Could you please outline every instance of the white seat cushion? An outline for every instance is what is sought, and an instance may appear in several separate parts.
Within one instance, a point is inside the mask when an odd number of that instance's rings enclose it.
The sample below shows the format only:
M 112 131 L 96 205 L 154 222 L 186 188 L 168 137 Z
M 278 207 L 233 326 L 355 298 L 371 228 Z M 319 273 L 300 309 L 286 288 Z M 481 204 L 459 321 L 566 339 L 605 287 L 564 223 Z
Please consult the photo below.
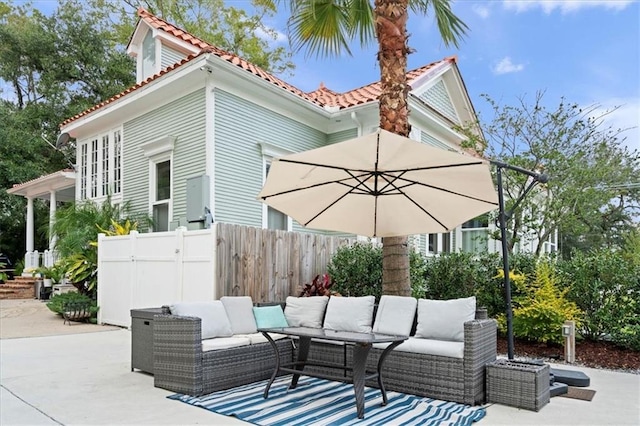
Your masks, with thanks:
M 222 302 L 218 300 L 203 302 L 181 302 L 171 305 L 170 310 L 173 315 L 193 317 L 197 317 L 201 318 L 201 329 L 202 339 L 206 339 L 220 337 L 229 337 L 233 335 L 233 331 Z
M 476 301 L 475 295 L 472 297 L 448 300 L 436 300 L 420 299 L 418 302 L 418 312 L 416 336 L 427 339 L 443 340 L 460 342 L 464 342 L 464 323 L 475 319 Z
M 262 333 L 255 333 L 251 334 L 234 335 L 234 337 L 239 337 L 249 339 L 251 345 L 255 345 L 253 344 L 265 343 L 269 341 L 266 338 Z M 274 341 L 280 340 L 289 336 L 279 334 L 271 333 L 270 336 Z
M 224 306 L 234 335 L 241 334 L 249 334 L 257 332 L 257 327 L 253 312 L 253 303 L 251 297 L 247 296 L 224 296 L 220 298 L 220 300 Z
M 216 338 L 206 339 L 202 341 L 202 351 L 204 352 L 208 351 L 215 350 L 227 349 L 236 347 L 247 346 L 251 344 L 250 339 L 245 337 L 222 337 Z
M 290 327 L 300 327 L 321 328 L 325 310 L 329 299 L 327 296 L 295 297 L 289 296 L 286 300 L 286 304 L 284 312 L 286 320 Z
M 395 348 L 394 351 L 407 352 L 455 358 L 462 359 L 464 355 L 464 342 L 457 342 L 438 340 L 410 337 L 410 338 Z M 378 349 L 384 349 L 391 343 L 377 343 L 372 346 Z
M 373 333 L 409 336 L 413 325 L 417 304 L 417 299 L 413 297 L 382 295 L 379 303 L 373 328 Z
M 371 325 L 375 300 L 375 296 L 351 297 L 343 297 L 335 296 L 330 298 L 326 311 L 323 328 L 332 330 L 356 332 L 367 333 L 371 333 L 372 329 Z

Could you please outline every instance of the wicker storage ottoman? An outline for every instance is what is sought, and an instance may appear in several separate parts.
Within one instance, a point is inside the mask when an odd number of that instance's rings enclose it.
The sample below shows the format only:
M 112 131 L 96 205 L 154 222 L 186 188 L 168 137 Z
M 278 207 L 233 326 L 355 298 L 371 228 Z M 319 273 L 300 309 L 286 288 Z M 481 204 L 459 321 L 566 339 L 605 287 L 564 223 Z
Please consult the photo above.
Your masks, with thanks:
M 530 363 L 499 359 L 487 365 L 486 370 L 487 401 L 534 411 L 538 411 L 550 401 L 550 368 L 548 364 L 541 365 Z

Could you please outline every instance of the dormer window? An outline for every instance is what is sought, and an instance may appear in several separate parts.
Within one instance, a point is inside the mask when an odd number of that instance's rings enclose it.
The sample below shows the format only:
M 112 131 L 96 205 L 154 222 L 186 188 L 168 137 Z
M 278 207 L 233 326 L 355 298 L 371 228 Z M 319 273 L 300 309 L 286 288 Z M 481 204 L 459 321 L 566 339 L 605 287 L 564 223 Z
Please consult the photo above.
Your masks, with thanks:
M 142 44 L 142 59 L 141 64 L 142 70 L 142 80 L 143 80 L 153 75 L 157 72 L 156 51 L 156 41 L 153 36 L 151 31 L 147 31 L 147 34 L 146 34 Z

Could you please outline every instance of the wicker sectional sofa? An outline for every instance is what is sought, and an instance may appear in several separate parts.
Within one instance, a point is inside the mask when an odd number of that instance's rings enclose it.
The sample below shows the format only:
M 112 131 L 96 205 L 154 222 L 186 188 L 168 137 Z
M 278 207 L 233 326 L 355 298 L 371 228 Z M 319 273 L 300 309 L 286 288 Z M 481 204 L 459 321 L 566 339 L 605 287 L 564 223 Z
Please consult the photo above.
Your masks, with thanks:
M 425 312 L 437 312 L 447 320 L 450 305 L 436 309 L 423 300 L 393 296 L 383 296 L 376 310 L 371 299 L 366 300 L 364 311 L 362 298 L 287 298 L 284 315 L 289 326 L 319 327 L 412 336 L 391 352 L 384 363 L 383 376 L 386 389 L 473 405 L 485 402 L 485 366 L 496 359 L 496 343 L 497 325 L 495 320 L 486 318 L 486 312 L 475 310 L 475 298 L 471 318 L 456 325 L 460 335 L 453 336 L 451 341 L 423 338 L 430 333 L 425 328 Z M 270 378 L 275 368 L 274 351 L 261 335 L 240 333 L 243 328 L 233 330 L 233 335 L 227 338 L 203 339 L 202 318 L 169 313 L 167 308 L 164 314 L 154 316 L 154 383 L 156 387 L 192 395 L 199 395 Z M 343 379 L 351 366 L 352 346 L 313 340 L 308 360 L 314 362 L 341 363 L 346 371 L 335 379 Z M 282 363 L 290 362 L 296 356 L 295 346 L 289 338 L 281 338 L 277 343 Z M 246 298 L 242 309 L 227 309 L 232 324 L 256 319 L 247 317 Z M 369 354 L 367 369 L 374 370 L 385 346 L 374 345 Z M 205 345 L 207 340 L 224 342 L 224 339 L 235 339 L 232 347 Z M 464 299 L 467 312 L 469 308 L 469 299 Z M 378 382 L 372 381 L 366 384 L 375 387 Z M 446 323 L 435 328 L 447 328 Z M 241 344 L 238 339 L 246 339 Z M 461 302 L 447 301 L 453 304 Z
M 163 307 L 164 314 L 154 316 L 153 326 L 154 386 L 180 393 L 197 396 L 270 378 L 275 368 L 274 352 L 270 344 L 261 334 L 255 332 L 255 322 L 251 333 L 235 333 L 231 336 L 203 339 L 203 319 L 200 317 L 171 314 L 171 307 Z M 292 358 L 292 342 L 288 339 L 279 339 L 277 343 L 281 357 L 281 362 L 290 362 Z M 251 300 L 248 296 L 245 300 L 245 319 L 252 320 Z M 248 299 L 249 311 L 246 311 L 246 299 Z
M 457 336 L 457 342 L 441 341 L 434 339 L 427 339 L 417 336 L 419 313 L 409 315 L 410 308 L 403 309 L 405 317 L 404 324 L 398 324 L 397 317 L 390 330 L 376 330 L 377 323 L 385 320 L 384 315 L 373 314 L 373 331 L 390 334 L 391 330 L 397 330 L 403 327 L 412 337 L 392 351 L 385 360 L 383 371 L 385 389 L 390 390 L 472 405 L 485 403 L 485 373 L 487 365 L 496 359 L 497 351 L 497 322 L 493 319 L 487 319 L 485 310 L 475 310 L 475 299 L 473 299 L 473 319 L 461 323 L 462 337 Z M 314 341 L 309 352 L 309 360 L 317 362 L 344 363 L 345 367 L 351 368 L 352 351 L 350 346 L 338 345 L 333 342 L 322 342 Z M 375 370 L 379 358 L 384 348 L 380 345 L 374 345 L 369 354 L 366 370 Z M 366 382 L 368 386 L 377 387 L 377 382 L 373 380 Z M 446 345 L 453 346 L 455 350 L 449 350 Z M 383 296 L 381 303 L 390 296 Z M 445 349 L 441 350 L 440 345 L 444 345 Z M 411 318 L 411 322 L 407 323 L 407 318 Z M 447 301 L 453 304 L 457 301 Z M 390 313 L 387 309 L 387 318 Z

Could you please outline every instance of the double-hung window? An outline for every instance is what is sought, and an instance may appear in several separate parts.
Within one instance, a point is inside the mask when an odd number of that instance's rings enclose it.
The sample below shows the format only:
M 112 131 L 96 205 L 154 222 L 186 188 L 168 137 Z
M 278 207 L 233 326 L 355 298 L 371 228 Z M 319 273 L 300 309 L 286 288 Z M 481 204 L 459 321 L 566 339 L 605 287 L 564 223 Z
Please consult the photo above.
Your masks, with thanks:
M 78 155 L 79 185 L 77 185 L 77 197 L 82 200 L 87 199 L 100 200 L 108 196 L 117 196 L 121 194 L 122 156 L 122 134 L 120 129 L 115 129 L 91 137 L 78 143 Z
M 168 231 L 172 215 L 173 173 L 173 150 L 175 141 L 175 137 L 171 136 L 167 136 L 142 144 L 141 147 L 149 162 L 149 208 L 153 221 L 153 230 L 156 232 Z

